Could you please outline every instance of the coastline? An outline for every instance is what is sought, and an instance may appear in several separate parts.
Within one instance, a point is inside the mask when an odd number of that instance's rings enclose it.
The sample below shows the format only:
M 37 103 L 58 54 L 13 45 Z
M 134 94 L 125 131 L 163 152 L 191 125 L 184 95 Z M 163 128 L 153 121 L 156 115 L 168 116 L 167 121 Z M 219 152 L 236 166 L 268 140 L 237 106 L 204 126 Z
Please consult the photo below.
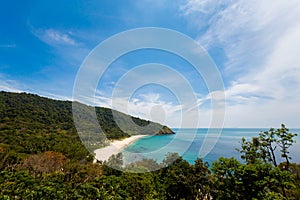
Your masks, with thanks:
M 123 140 L 116 140 L 109 143 L 111 144 L 107 146 L 99 149 L 97 149 L 94 151 L 95 155 L 95 159 L 94 163 L 96 160 L 101 161 L 108 161 L 109 157 L 110 157 L 119 153 L 122 152 L 123 149 L 131 144 L 137 140 L 144 137 L 148 136 L 150 135 L 136 135 L 132 136 Z

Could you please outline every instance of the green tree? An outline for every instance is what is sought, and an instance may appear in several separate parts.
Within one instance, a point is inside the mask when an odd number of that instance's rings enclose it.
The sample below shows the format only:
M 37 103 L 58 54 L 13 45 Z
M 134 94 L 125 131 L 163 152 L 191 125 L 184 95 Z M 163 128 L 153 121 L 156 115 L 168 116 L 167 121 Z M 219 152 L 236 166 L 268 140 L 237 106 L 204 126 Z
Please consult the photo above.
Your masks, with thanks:
M 203 162 L 203 160 L 198 158 L 193 166 L 194 168 L 193 176 L 191 178 L 192 182 L 191 184 L 193 187 L 193 191 L 192 191 L 194 200 L 195 199 L 209 199 L 211 198 L 212 188 L 213 183 L 212 182 L 212 176 L 207 162 Z
M 161 170 L 160 175 L 160 179 L 163 180 L 163 184 L 165 188 L 166 194 L 166 199 L 193 199 L 193 184 L 192 186 L 193 181 L 192 176 L 194 175 L 194 171 L 193 166 L 191 166 L 188 162 L 184 160 L 176 154 L 168 154 L 165 159 L 164 163 L 168 163 L 166 167 Z M 174 158 L 178 158 L 175 160 L 174 162 Z M 172 164 L 170 164 L 170 161 L 172 161 Z
M 270 130 L 259 133 L 259 138 L 260 142 L 263 152 L 265 152 L 266 159 L 272 163 L 276 168 L 277 166 L 277 160 L 275 155 L 275 151 L 277 147 L 277 136 L 276 132 L 274 128 L 270 128 Z
M 291 157 L 289 155 L 289 149 L 295 141 L 293 138 L 298 134 L 290 133 L 288 128 L 283 124 L 282 123 L 281 128 L 277 129 L 276 134 L 278 137 L 277 143 L 281 149 L 280 151 L 281 153 L 281 157 L 285 159 L 286 163 L 285 169 L 286 168 L 288 170 Z
M 251 164 L 255 163 L 260 160 L 265 160 L 265 156 L 264 152 L 261 152 L 259 138 L 255 137 L 252 138 L 252 141 L 246 141 L 246 140 L 243 136 L 241 144 L 241 149 L 235 149 L 241 153 L 241 157 L 246 163 Z
M 213 199 L 233 199 L 231 200 L 238 199 L 242 199 L 241 191 L 242 181 L 240 171 L 240 169 L 242 165 L 240 162 L 233 158 L 225 158 L 221 157 L 218 161 L 213 162 L 212 168 L 211 169 L 213 173 L 214 177 L 213 182 L 214 187 L 212 190 Z
M 276 182 L 275 186 L 281 189 L 282 195 L 285 199 L 287 197 L 286 190 L 294 186 L 292 173 L 288 170 L 291 157 L 289 155 L 289 149 L 291 145 L 295 142 L 293 139 L 297 134 L 291 133 L 289 131 L 282 123 L 281 127 L 276 130 L 272 128 L 269 131 L 261 132 L 258 137 L 253 137 L 251 141 L 246 141 L 243 137 L 240 151 L 238 150 L 241 154 L 241 158 L 246 162 L 246 164 L 255 166 L 255 167 L 259 173 L 265 172 L 263 166 L 267 167 L 270 162 L 274 166 L 266 171 L 275 172 L 272 174 L 262 174 L 263 177 L 268 178 L 274 182 Z M 284 173 L 277 165 L 276 150 L 280 149 L 281 157 L 285 159 L 284 167 L 285 171 Z M 259 185 L 267 188 L 271 191 L 270 187 L 264 186 L 265 181 L 261 181 Z M 248 188 L 254 188 L 252 186 Z M 276 192 L 274 189 L 273 187 L 273 191 Z

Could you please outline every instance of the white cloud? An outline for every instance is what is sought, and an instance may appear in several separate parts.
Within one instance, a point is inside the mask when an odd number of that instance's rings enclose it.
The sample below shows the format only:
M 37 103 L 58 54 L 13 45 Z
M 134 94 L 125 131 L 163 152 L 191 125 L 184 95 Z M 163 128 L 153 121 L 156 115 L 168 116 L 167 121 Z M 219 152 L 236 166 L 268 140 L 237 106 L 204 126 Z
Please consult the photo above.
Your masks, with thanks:
M 221 3 L 225 4 L 224 1 L 220 0 L 215 1 L 207 0 L 190 0 L 180 7 L 182 11 L 183 9 L 184 15 L 192 15 L 196 13 L 197 14 L 209 14 L 214 12 L 219 9 L 217 8 L 223 4 Z
M 72 32 L 66 31 L 61 31 L 53 29 L 48 29 L 42 30 L 44 29 L 39 29 L 37 30 L 33 30 L 34 35 L 36 35 L 39 39 L 48 44 L 52 46 L 62 45 L 75 46 L 79 45 L 79 43 L 72 38 Z
M 202 21 L 199 15 L 191 15 L 191 13 L 197 13 L 196 9 L 208 11 L 205 15 L 201 12 L 201 18 L 203 15 L 208 18 L 207 22 L 208 28 L 203 34 L 199 35 L 198 39 L 201 44 L 207 47 L 217 46 L 223 48 L 228 58 L 227 68 L 234 70 L 240 70 L 234 68 L 240 68 L 242 64 L 252 69 L 257 67 L 252 65 L 254 63 L 263 62 L 266 56 L 273 49 L 276 42 L 289 27 L 294 26 L 299 20 L 299 6 L 297 1 L 291 1 L 287 2 L 281 1 L 248 1 L 244 0 L 234 1 L 226 1 L 226 3 L 214 0 L 208 0 L 204 1 L 200 0 L 192 0 L 187 2 L 188 8 L 182 9 L 187 15 L 191 16 L 191 23 L 200 24 Z M 258 60 L 252 60 L 248 63 L 243 62 L 247 59 L 260 59 Z M 219 9 L 206 9 L 211 7 Z
M 222 49 L 226 56 L 227 60 L 224 65 L 227 79 L 231 80 L 231 84 L 227 85 L 226 94 L 227 103 L 226 126 L 233 127 L 277 126 L 283 122 L 292 127 L 300 127 L 296 119 L 300 114 L 300 59 L 299 55 L 300 37 L 300 5 L 297 0 L 285 1 L 247 1 L 245 0 L 221 2 L 217 0 L 190 0 L 180 8 L 185 16 L 190 19 L 191 23 L 201 28 L 202 33 L 198 35 L 198 39 L 199 43 L 210 49 L 217 47 Z M 201 19 L 208 19 L 203 23 Z M 207 24 L 207 29 L 202 25 Z
M 47 38 L 54 41 L 58 43 L 73 45 L 74 45 L 78 44 L 71 38 L 69 34 L 63 33 L 60 32 L 52 29 L 49 29 L 45 31 L 45 34 L 46 38 Z
M 22 92 L 20 85 L 14 80 L 10 79 L 6 76 L 4 74 L 0 74 L 0 91 L 17 92 Z
M 158 102 L 160 98 L 160 94 L 156 93 L 150 93 L 146 94 L 142 94 L 139 96 L 143 98 L 143 100 L 146 100 L 150 102 Z
M 90 104 L 105 107 L 112 108 L 121 112 L 129 114 L 134 116 L 168 125 L 174 127 L 178 126 L 178 124 L 181 124 L 181 117 L 180 113 L 182 108 L 180 105 L 169 102 L 164 101 L 160 99 L 160 94 L 151 93 L 142 95 L 142 96 L 127 100 L 127 98 L 119 97 L 112 98 L 101 96 L 101 93 L 97 92 L 95 98 L 96 99 L 90 99 Z
M 54 28 L 45 29 L 41 28 L 35 28 L 29 23 L 28 25 L 30 30 L 38 39 L 52 47 L 53 47 L 53 51 L 51 53 L 58 55 L 62 60 L 57 60 L 55 64 L 59 66 L 79 66 L 91 50 L 91 49 L 87 47 L 85 38 L 87 38 L 83 33 L 77 30 L 54 29 Z
M 15 92 L 22 92 L 22 91 L 16 88 L 12 87 L 12 86 L 7 84 L 7 82 L 0 81 L 0 91 Z

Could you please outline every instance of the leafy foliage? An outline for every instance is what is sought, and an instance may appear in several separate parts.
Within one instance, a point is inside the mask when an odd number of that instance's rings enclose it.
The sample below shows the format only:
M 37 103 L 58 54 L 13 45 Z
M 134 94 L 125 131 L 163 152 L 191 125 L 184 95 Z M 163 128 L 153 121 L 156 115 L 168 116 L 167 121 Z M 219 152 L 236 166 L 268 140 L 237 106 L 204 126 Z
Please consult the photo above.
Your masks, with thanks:
M 246 141 L 244 138 L 242 139 L 241 150 L 237 150 L 241 153 L 241 158 L 246 162 L 247 166 L 251 166 L 251 170 L 258 168 L 253 172 L 258 172 L 259 178 L 261 177 L 265 178 L 263 180 L 257 179 L 255 180 L 251 179 L 252 183 L 253 182 L 259 181 L 259 184 L 255 184 L 261 187 L 258 191 L 254 190 L 262 199 L 262 194 L 267 195 L 260 191 L 263 189 L 269 192 L 267 194 L 273 196 L 280 191 L 277 189 L 280 188 L 281 192 L 282 198 L 287 198 L 287 192 L 295 187 L 294 182 L 293 172 L 290 168 L 290 163 L 289 148 L 295 141 L 292 139 L 298 134 L 290 133 L 288 127 L 287 129 L 283 123 L 281 127 L 276 130 L 272 127 L 269 131 L 261 132 L 258 137 L 252 138 L 252 141 Z M 280 169 L 277 165 L 276 151 L 278 148 L 281 153 L 281 157 L 285 159 L 286 162 L 282 163 Z M 249 187 L 253 190 L 254 187 Z

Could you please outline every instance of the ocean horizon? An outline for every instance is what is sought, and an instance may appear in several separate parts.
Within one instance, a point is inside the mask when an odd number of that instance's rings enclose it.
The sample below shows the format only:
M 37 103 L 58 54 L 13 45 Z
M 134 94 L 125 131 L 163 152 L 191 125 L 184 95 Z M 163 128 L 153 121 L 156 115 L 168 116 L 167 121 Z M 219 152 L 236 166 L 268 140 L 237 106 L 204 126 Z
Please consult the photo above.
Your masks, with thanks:
M 169 135 L 147 136 L 136 141 L 124 149 L 123 153 L 124 153 L 126 159 L 137 160 L 144 158 L 153 159 L 160 163 L 165 157 L 166 153 L 177 153 L 190 163 L 193 164 L 197 158 L 201 158 L 210 165 L 220 157 L 224 157 L 228 158 L 233 157 L 241 161 L 240 154 L 236 149 L 241 147 L 241 141 L 243 137 L 247 140 L 251 140 L 251 138 L 257 136 L 262 131 L 270 130 L 267 128 L 225 128 L 221 129 L 217 128 L 200 128 L 196 129 L 190 128 L 174 128 L 175 135 Z M 297 141 L 295 142 L 290 149 L 290 155 L 292 158 L 291 162 L 300 163 L 300 128 L 295 129 L 290 129 L 290 132 L 298 134 L 294 139 Z M 277 152 L 278 158 L 280 157 L 279 149 Z

